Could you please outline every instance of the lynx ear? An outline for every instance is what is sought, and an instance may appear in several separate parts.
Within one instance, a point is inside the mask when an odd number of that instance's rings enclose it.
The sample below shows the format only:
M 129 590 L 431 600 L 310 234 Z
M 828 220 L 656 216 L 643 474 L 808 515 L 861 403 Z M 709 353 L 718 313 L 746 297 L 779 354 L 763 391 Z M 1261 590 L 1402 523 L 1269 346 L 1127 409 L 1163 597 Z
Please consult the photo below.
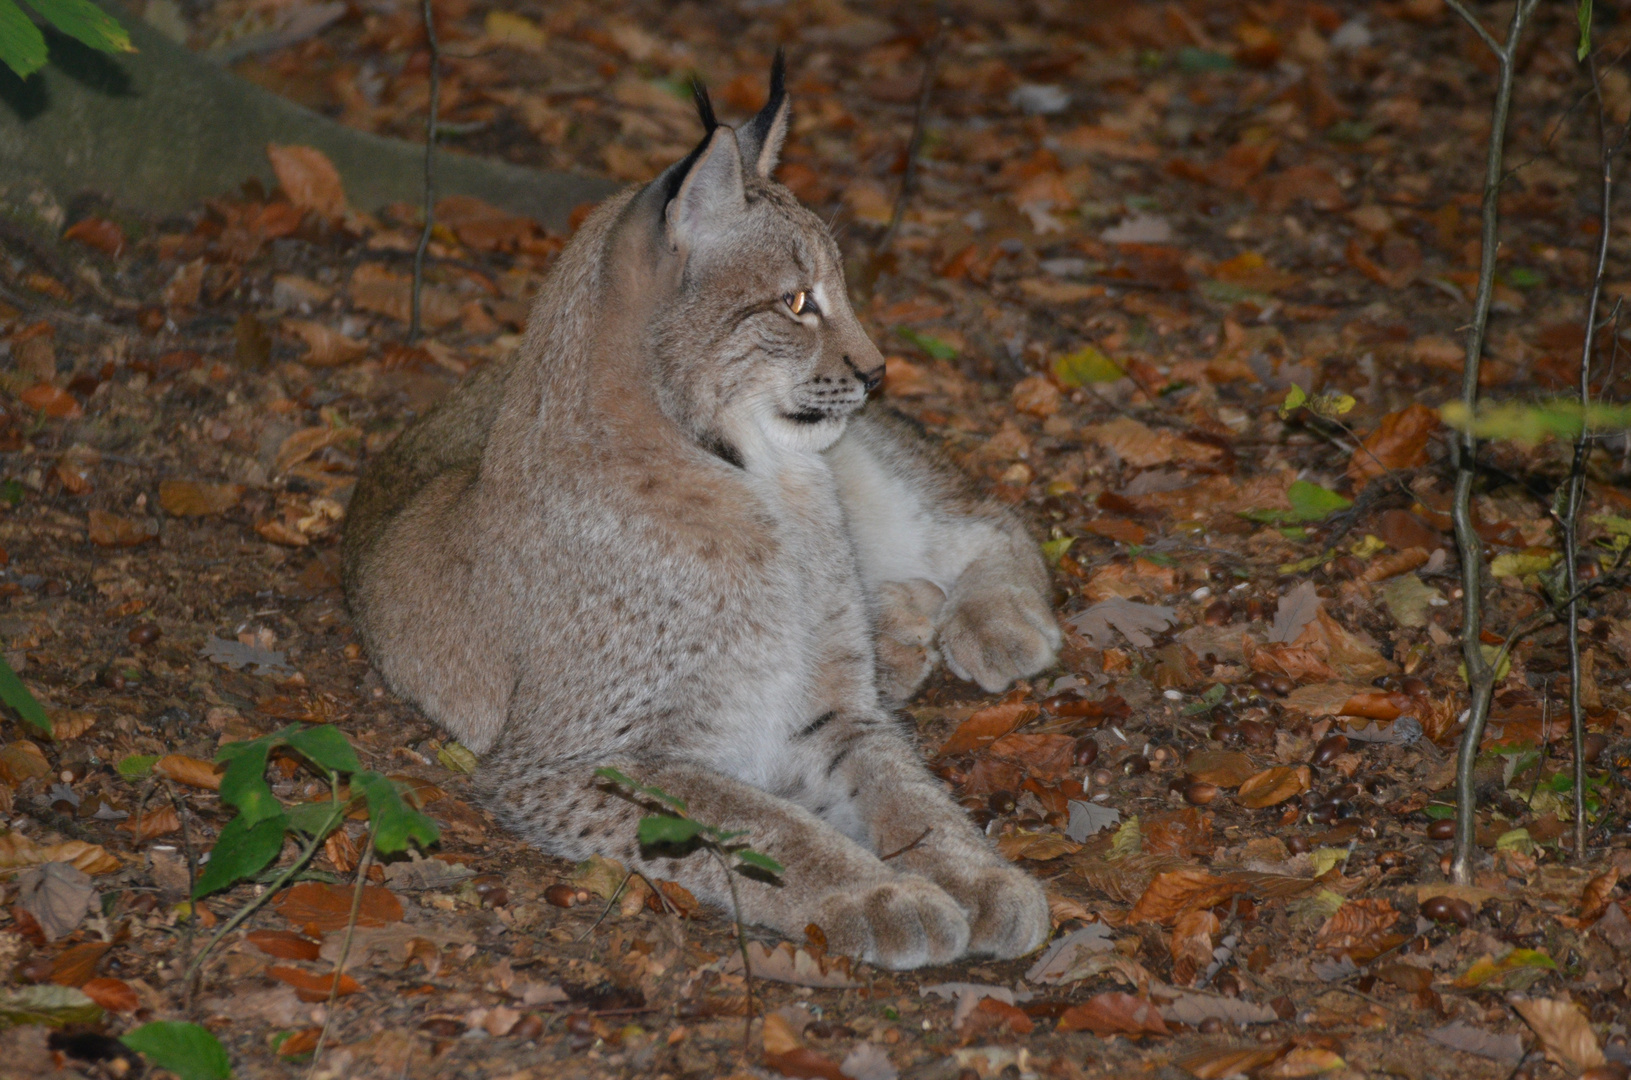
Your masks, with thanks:
M 746 204 L 741 153 L 733 128 L 718 124 L 695 153 L 694 158 L 665 209 L 665 218 L 671 242 L 676 248 L 691 247 L 704 240 L 726 220 L 743 210 Z
M 755 171 L 759 177 L 768 178 L 775 168 L 789 128 L 790 118 L 790 106 L 785 87 L 785 56 L 783 50 L 778 48 L 771 71 L 769 99 L 756 116 L 743 127 L 739 136 L 744 166 Z

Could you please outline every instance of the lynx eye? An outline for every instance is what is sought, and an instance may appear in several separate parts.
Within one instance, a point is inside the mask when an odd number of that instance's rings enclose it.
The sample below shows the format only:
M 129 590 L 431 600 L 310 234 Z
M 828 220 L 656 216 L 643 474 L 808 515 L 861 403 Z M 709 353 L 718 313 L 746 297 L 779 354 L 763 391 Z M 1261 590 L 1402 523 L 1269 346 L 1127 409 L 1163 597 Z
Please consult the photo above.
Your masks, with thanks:
M 803 289 L 794 293 L 783 294 L 782 299 L 792 313 L 796 315 L 801 315 L 807 312 L 814 313 L 819 313 L 814 302 Z

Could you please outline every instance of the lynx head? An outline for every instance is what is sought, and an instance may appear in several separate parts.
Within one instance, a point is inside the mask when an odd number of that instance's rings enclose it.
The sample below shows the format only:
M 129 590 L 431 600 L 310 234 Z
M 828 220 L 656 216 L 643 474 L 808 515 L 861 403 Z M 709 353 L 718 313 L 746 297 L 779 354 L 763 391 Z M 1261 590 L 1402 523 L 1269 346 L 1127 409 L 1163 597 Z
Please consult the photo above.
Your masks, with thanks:
M 697 103 L 707 134 L 691 154 L 664 172 L 635 198 L 649 213 L 652 283 L 664 295 L 649 324 L 660 403 L 665 413 L 700 443 L 734 465 L 749 463 L 765 450 L 821 451 L 838 439 L 848 418 L 883 379 L 883 358 L 862 329 L 849 303 L 839 251 L 825 224 L 771 177 L 791 118 L 780 51 L 772 69 L 770 99 L 761 111 L 738 130 L 717 122 L 705 90 L 697 86 Z

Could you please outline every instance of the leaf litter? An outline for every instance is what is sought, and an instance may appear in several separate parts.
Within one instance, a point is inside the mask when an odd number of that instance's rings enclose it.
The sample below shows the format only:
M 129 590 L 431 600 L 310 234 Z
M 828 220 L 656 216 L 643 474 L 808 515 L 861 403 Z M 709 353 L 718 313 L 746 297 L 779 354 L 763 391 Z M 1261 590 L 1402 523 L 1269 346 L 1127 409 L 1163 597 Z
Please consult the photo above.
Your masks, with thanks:
M 1060 668 L 995 698 L 938 676 L 912 704 L 934 766 L 1001 850 L 1047 880 L 1057 936 L 1039 956 L 900 975 L 841 965 L 817 944 L 754 942 L 756 1009 L 819 1005 L 777 1064 L 853 1078 L 930 1068 L 1129 1075 L 1156 1055 L 1197 1077 L 1453 1073 L 1473 1061 L 1517 1063 L 1529 1039 L 1538 1080 L 1625 1057 L 1616 1019 L 1631 942 L 1624 819 L 1631 622 L 1624 594 L 1593 597 L 1583 634 L 1593 850 L 1571 877 L 1565 642 L 1551 627 L 1518 639 L 1481 758 L 1476 886 L 1444 884 L 1445 768 L 1465 705 L 1440 403 L 1453 395 L 1478 239 L 1475 171 L 1488 82 L 1473 41 L 1441 4 L 1140 5 L 1026 14 L 987 4 L 947 36 L 930 99 L 919 186 L 856 309 L 889 355 L 886 395 L 1047 538 L 1066 641 Z M 333 724 L 379 774 L 433 793 L 441 847 L 370 870 L 367 916 L 402 914 L 356 930 L 323 1066 L 396 1075 L 729 1075 L 769 1059 L 738 1052 L 747 993 L 730 921 L 606 861 L 581 870 L 531 851 L 475 809 L 468 754 L 394 699 L 363 661 L 337 589 L 337 539 L 358 469 L 462 374 L 513 350 L 531 297 L 566 237 L 491 206 L 444 198 L 428 255 L 427 339 L 403 343 L 417 210 L 359 206 L 314 150 L 272 148 L 278 188 L 244 190 L 162 223 L 67 207 L 57 264 L 10 243 L 2 265 L 0 640 L 28 710 L 0 736 L 0 959 L 16 974 L 0 1017 L 132 1032 L 137 1009 L 211 1024 L 244 1076 L 315 1046 L 313 1008 L 269 971 L 299 971 L 313 994 L 332 987 L 367 823 L 356 817 L 312 862 L 326 899 L 291 918 L 269 902 L 208 962 L 193 1013 L 176 978 L 180 931 L 218 928 L 258 886 L 187 900 L 192 875 L 225 826 L 217 752 L 288 722 Z M 799 120 L 779 174 L 823 216 L 843 210 L 845 251 L 865 260 L 890 215 L 930 29 L 909 6 L 820 6 L 796 18 L 618 4 L 523 13 L 440 2 L 446 120 L 466 150 L 642 181 L 686 152 L 696 127 L 674 88 L 695 70 L 734 117 L 756 108 L 770 51 L 790 47 Z M 1501 267 L 1486 375 L 1492 394 L 1565 391 L 1576 382 L 1588 223 L 1566 197 L 1595 148 L 1589 113 L 1548 104 L 1580 96 L 1569 11 L 1522 62 Z M 416 11 L 377 9 L 341 19 L 296 3 L 304 38 L 236 60 L 239 71 L 371 132 L 421 131 L 427 60 Z M 1540 489 L 1567 471 L 1566 446 L 1494 443 L 1474 520 L 1499 572 L 1491 627 L 1501 631 L 1545 604 L 1558 546 Z M 20 897 L 19 870 L 77 865 L 99 894 L 55 941 Z M 1586 574 L 1628 514 L 1624 471 L 1606 455 L 1589 486 Z M 250 7 L 226 1 L 175 15 L 197 44 L 235 41 Z M 266 779 L 290 806 L 321 794 L 308 766 L 274 754 Z M 924 986 L 1014 987 L 952 1002 Z M 1608 291 L 1623 292 L 1631 272 L 1612 248 Z

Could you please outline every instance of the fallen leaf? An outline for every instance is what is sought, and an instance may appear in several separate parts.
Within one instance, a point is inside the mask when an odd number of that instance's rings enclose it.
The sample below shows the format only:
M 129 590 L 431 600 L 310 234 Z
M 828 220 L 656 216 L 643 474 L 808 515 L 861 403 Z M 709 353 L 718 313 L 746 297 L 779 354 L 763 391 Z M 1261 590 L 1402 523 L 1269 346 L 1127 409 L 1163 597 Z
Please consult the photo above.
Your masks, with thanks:
M 945 757 L 969 752 L 989 745 L 1040 713 L 1040 707 L 1033 703 L 1016 702 L 993 706 L 979 710 L 964 720 L 940 748 L 936 756 Z
M 372 312 L 405 324 L 411 320 L 412 279 L 408 276 L 394 273 L 379 263 L 363 263 L 353 272 L 348 288 L 352 306 L 360 310 Z M 459 303 L 449 293 L 432 286 L 423 286 L 421 292 L 421 321 L 428 327 L 439 328 L 455 321 L 460 315 Z
M 88 539 L 94 544 L 104 547 L 128 547 L 140 545 L 156 538 L 158 533 L 157 522 L 150 518 L 134 520 L 99 510 L 91 510 L 88 515 Z
M 1173 462 L 1196 464 L 1214 464 L 1227 454 L 1223 447 L 1188 439 L 1176 432 L 1166 429 L 1153 429 L 1129 417 L 1118 417 L 1108 422 L 1084 427 L 1081 435 L 1107 448 L 1125 463 L 1140 468 L 1148 468 Z
M 0 783 L 16 787 L 31 779 L 35 779 L 49 775 L 52 770 L 42 750 L 33 741 L 24 739 L 11 742 L 0 748 Z
M 1227 1047 L 1207 1049 L 1177 1059 L 1174 1063 L 1200 1080 L 1224 1080 L 1231 1077 L 1250 1075 L 1275 1061 L 1290 1049 L 1291 1042 L 1283 1042 L 1275 1045 L 1241 1049 Z
M 312 146 L 268 144 L 267 154 L 279 184 L 290 203 L 300 209 L 313 212 L 326 219 L 332 220 L 342 216 L 348 206 L 340 174 L 326 154 Z
M 262 952 L 279 959 L 303 961 L 316 961 L 320 956 L 321 943 L 297 933 L 273 930 L 257 930 L 247 934 L 247 940 Z
M 1037 983 L 1059 983 L 1069 971 L 1084 958 L 1093 954 L 1111 951 L 1115 947 L 1110 926 L 1103 923 L 1090 923 L 1053 942 L 1025 974 L 1026 981 Z
M 176 480 L 164 480 L 159 485 L 160 506 L 170 515 L 180 517 L 195 517 L 219 514 L 236 507 L 243 494 L 244 486 L 236 484 L 210 484 Z
M 1295 641 L 1307 626 L 1315 620 L 1321 608 L 1321 602 L 1314 582 L 1305 580 L 1279 598 L 1272 624 L 1266 639 L 1270 643 L 1289 643 Z
M 96 968 L 101 959 L 113 946 L 107 942 L 96 941 L 83 943 L 69 947 L 57 956 L 53 962 L 49 978 L 52 983 L 63 986 L 81 987 L 95 975 Z
M 1173 1001 L 1160 1007 L 1163 1020 L 1197 1028 L 1204 1021 L 1215 1018 L 1236 1025 L 1271 1023 L 1280 1023 L 1280 1016 L 1269 1006 L 1222 994 L 1173 988 Z
M 892 1063 L 886 1050 L 878 1044 L 868 1041 L 858 1041 L 844 1058 L 840 1066 L 841 1073 L 849 1080 L 896 1080 L 900 1072 Z
M 0 1029 L 15 1025 L 41 1024 L 56 1027 L 79 1023 L 91 1023 L 101 1018 L 101 1007 L 80 989 L 51 985 L 30 986 L 0 986 Z
M 1119 597 L 1114 597 L 1094 604 L 1065 621 L 1093 647 L 1102 648 L 1115 643 L 1114 631 L 1119 631 L 1133 645 L 1143 648 L 1153 647 L 1154 641 L 1149 633 L 1163 631 L 1174 624 L 1175 609 L 1143 603 Z
M 1173 981 L 1176 986 L 1191 986 L 1213 961 L 1213 937 L 1220 929 L 1220 920 L 1209 910 L 1200 909 L 1185 912 L 1175 920 L 1170 940 L 1170 949 L 1173 960 Z
M 289 888 L 273 901 L 273 906 L 284 918 L 297 925 L 324 933 L 344 928 L 350 919 L 354 890 L 351 886 L 330 885 L 317 882 L 301 882 Z M 356 925 L 362 927 L 377 927 L 401 921 L 405 914 L 400 900 L 388 890 L 377 886 L 364 886 L 362 898 L 357 911 Z
M 1056 1030 L 1062 1032 L 1085 1030 L 1102 1037 L 1114 1034 L 1140 1035 L 1144 1034 L 1165 1035 L 1170 1034 L 1157 1007 L 1147 1000 L 1124 992 L 1109 992 L 1099 994 L 1085 1002 L 1071 1007 L 1060 1016 Z
M 1307 766 L 1278 766 L 1263 771 L 1249 778 L 1241 784 L 1236 797 L 1240 805 L 1250 809 L 1259 809 L 1277 805 L 1299 795 L 1311 787 L 1311 772 Z
M 751 940 L 746 947 L 753 977 L 804 986 L 831 988 L 851 988 L 860 985 L 851 978 L 848 959 L 843 957 L 819 957 L 806 950 L 784 941 L 773 947 Z M 743 962 L 740 952 L 733 950 L 722 963 L 721 970 L 727 974 L 742 972 Z
M 64 936 L 76 929 L 93 904 L 96 893 L 87 874 L 67 862 L 49 862 L 22 871 L 17 877 L 17 902 L 39 925 L 47 940 L 52 941 Z
M 1606 1058 L 1588 1020 L 1577 1004 L 1564 1000 L 1543 998 L 1527 999 L 1511 1000 L 1512 1006 L 1537 1034 L 1548 1059 L 1576 1074 L 1606 1063 Z
M 306 345 L 307 351 L 298 359 L 310 367 L 333 367 L 345 364 L 360 358 L 367 353 L 369 346 L 367 342 L 350 337 L 323 323 L 310 320 L 284 319 L 280 325 L 285 333 L 297 338 Z
M 1016 831 L 1001 837 L 997 843 L 999 853 L 1012 862 L 1022 858 L 1034 861 L 1048 861 L 1081 850 L 1081 845 L 1057 833 Z
M 1384 416 L 1377 427 L 1352 454 L 1347 470 L 1347 476 L 1356 482 L 1356 488 L 1363 487 L 1366 482 L 1389 471 L 1414 468 L 1427 462 L 1427 443 L 1440 424 L 1437 410 L 1419 402 L 1413 402 L 1405 408 Z
M 81 219 L 64 231 L 63 238 L 77 241 L 112 257 L 120 256 L 126 245 L 126 236 L 119 225 L 104 218 L 90 216 Z
M 1455 1022 L 1426 1032 L 1430 1040 L 1452 1049 L 1495 1060 L 1515 1063 L 1521 1060 L 1525 1053 L 1524 1040 L 1517 1033 L 1499 1034 L 1482 1030 L 1461 1022 Z
M 171 754 L 160 758 L 151 768 L 154 773 L 181 784 L 206 790 L 218 791 L 225 766 L 180 754 Z
M 784 1076 L 799 1078 L 813 1078 L 817 1080 L 849 1080 L 842 1071 L 839 1064 L 819 1052 L 807 1047 L 799 1046 L 784 1053 L 771 1053 L 767 1046 L 764 1060 L 767 1067 Z
M 1091 836 L 1118 825 L 1121 820 L 1120 810 L 1095 803 L 1070 800 L 1068 804 L 1069 814 L 1065 835 L 1074 842 L 1081 843 Z
M 297 968 L 274 966 L 266 969 L 266 975 L 293 987 L 300 1000 L 313 1003 L 327 1001 L 332 994 L 343 997 L 357 992 L 362 988 L 357 980 L 347 973 L 339 975 L 337 981 L 333 972 L 320 975 Z
M 26 389 L 17 397 L 22 403 L 54 419 L 77 419 L 83 416 L 83 411 L 77 400 L 66 391 L 50 383 L 41 382 Z
M 1258 1076 L 1274 1080 L 1296 1080 L 1347 1067 L 1346 1063 L 1334 1050 L 1317 1046 L 1298 1046 L 1292 1048 L 1284 1057 L 1259 1072 Z
M 1188 910 L 1211 907 L 1246 889 L 1243 883 L 1211 874 L 1199 868 L 1181 868 L 1156 874 L 1127 916 L 1130 923 L 1149 921 L 1171 926 L 1179 915 Z
M 42 846 L 20 833 L 13 831 L 0 835 L 0 869 L 34 866 L 56 862 L 68 863 L 87 874 L 97 875 L 110 873 L 121 868 L 120 861 L 100 846 L 77 840 Z
M 84 994 L 102 1008 L 112 1013 L 130 1013 L 139 1008 L 141 1003 L 136 991 L 125 982 L 116 978 L 100 977 L 90 979 L 79 988 Z
M 962 1018 L 958 1026 L 959 1034 L 966 1043 L 986 1039 L 1001 1039 L 1008 1033 L 1021 1036 L 1030 1034 L 1035 1028 L 1034 1022 L 1023 1010 L 1012 1004 L 993 997 L 982 997 Z
M 1196 750 L 1185 760 L 1184 767 L 1186 776 L 1193 780 L 1212 784 L 1226 788 L 1238 787 L 1259 771 L 1248 756 L 1240 752 L 1216 750 Z
M 1376 951 L 1373 945 L 1398 921 L 1399 913 L 1387 899 L 1350 899 L 1327 919 L 1315 936 L 1314 947 L 1332 952 L 1360 952 L 1372 946 L 1372 956 Z
M 474 936 L 464 929 L 394 923 L 380 927 L 359 927 L 352 932 L 351 950 L 348 956 L 348 968 L 370 965 L 384 959 L 403 967 L 417 957 L 432 976 L 439 970 L 441 953 L 450 946 L 471 944 Z M 343 933 L 330 933 L 322 942 L 319 958 L 337 964 L 345 945 Z
M 166 803 L 155 809 L 141 811 L 117 825 L 118 830 L 130 832 L 136 842 L 145 842 L 180 830 L 181 824 L 176 809 L 172 804 Z

